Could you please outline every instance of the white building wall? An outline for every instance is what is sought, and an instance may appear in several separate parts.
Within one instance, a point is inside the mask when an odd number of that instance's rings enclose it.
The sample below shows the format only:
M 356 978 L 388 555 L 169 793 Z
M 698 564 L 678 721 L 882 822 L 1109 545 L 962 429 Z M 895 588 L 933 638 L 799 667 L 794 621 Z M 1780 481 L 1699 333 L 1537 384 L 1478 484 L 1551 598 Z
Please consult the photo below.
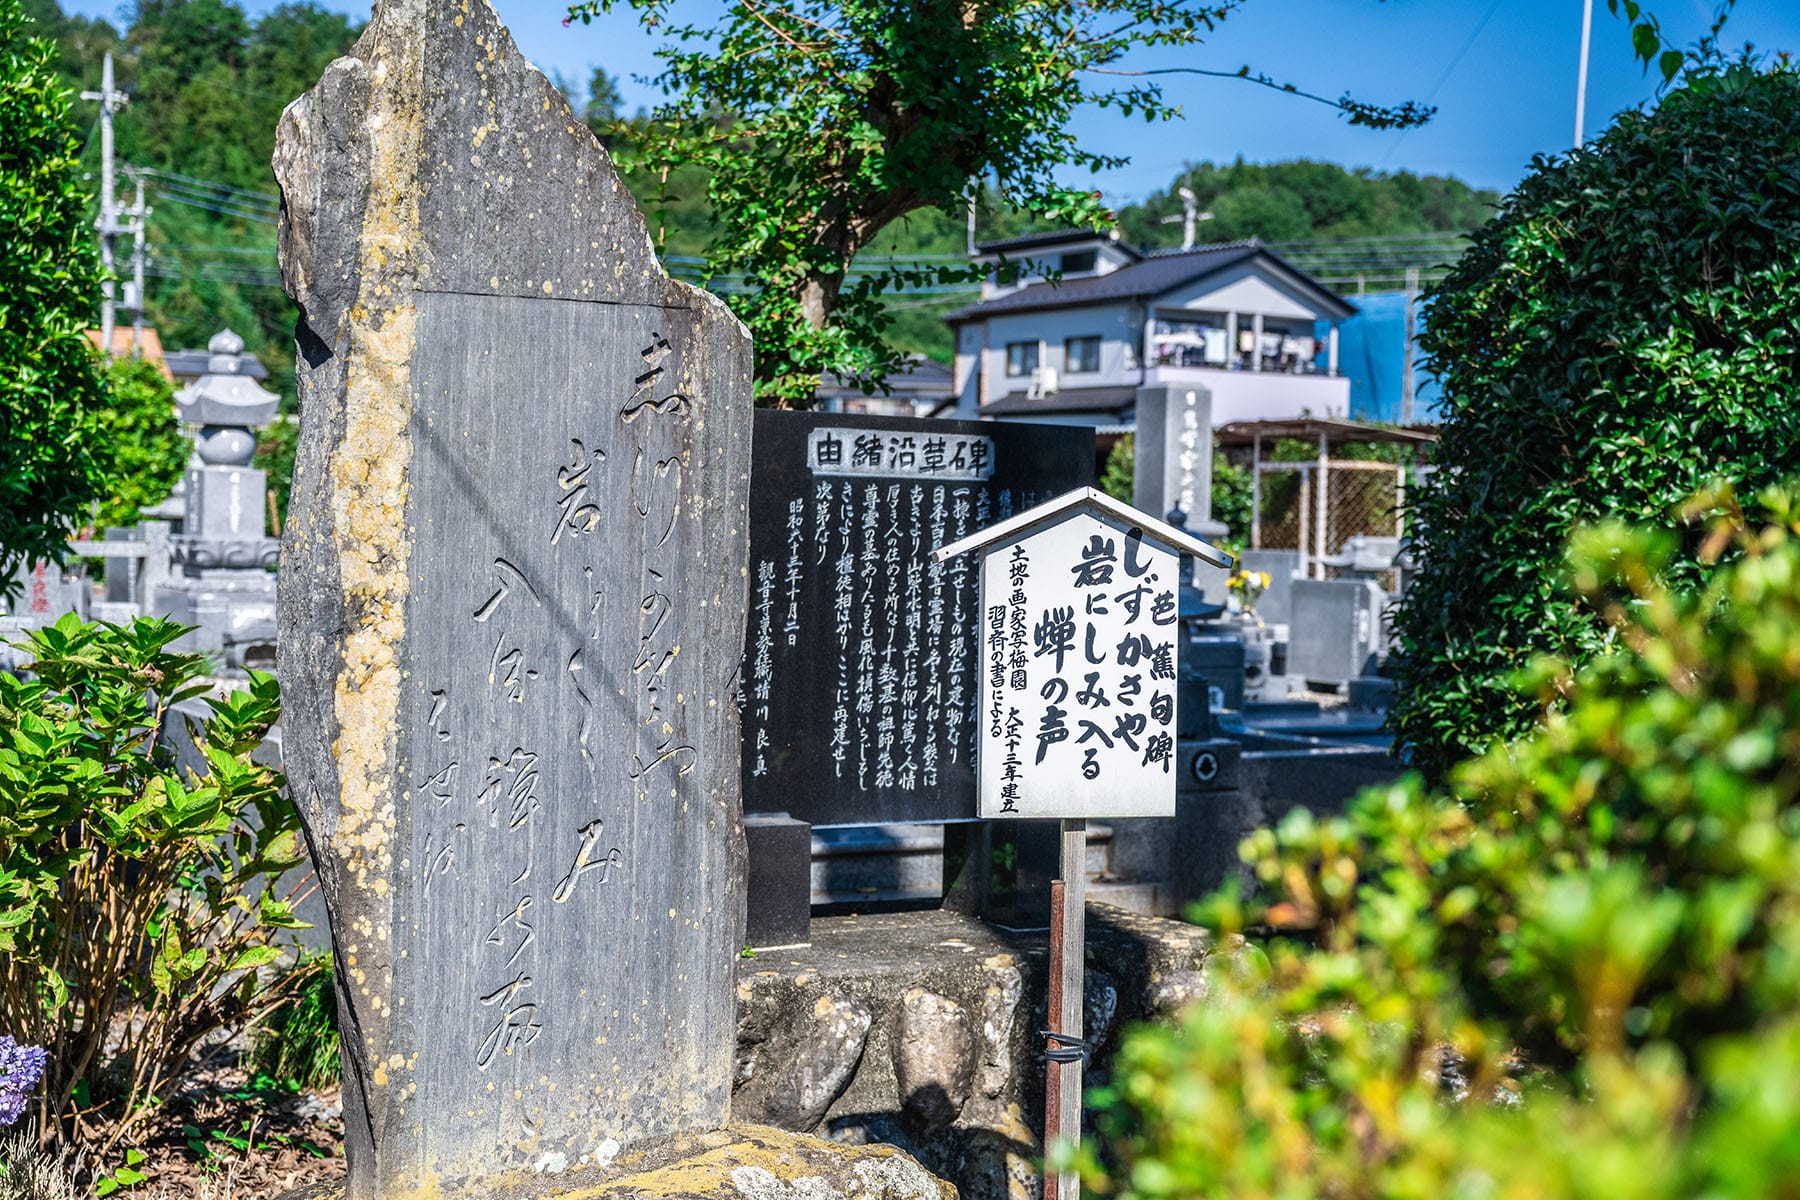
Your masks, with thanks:
M 1212 395 L 1212 423 L 1216 426 L 1247 420 L 1297 419 L 1307 416 L 1318 418 L 1348 418 L 1350 397 L 1350 380 L 1344 377 L 1225 370 L 1188 367 L 1156 367 L 1148 371 L 1148 382 L 1198 384 L 1209 389 Z
M 1030 385 L 1030 377 L 1006 375 L 1007 344 L 1019 341 L 1040 342 L 1040 365 L 1056 369 L 1059 387 L 1065 390 L 1137 382 L 1139 359 L 1137 322 L 1132 319 L 1133 306 L 1122 302 L 1069 309 L 997 315 L 986 321 L 986 402 L 992 402 L 1013 391 L 1026 391 Z M 1099 371 L 1069 375 L 1064 360 L 1065 339 L 1096 335 L 1102 339 Z

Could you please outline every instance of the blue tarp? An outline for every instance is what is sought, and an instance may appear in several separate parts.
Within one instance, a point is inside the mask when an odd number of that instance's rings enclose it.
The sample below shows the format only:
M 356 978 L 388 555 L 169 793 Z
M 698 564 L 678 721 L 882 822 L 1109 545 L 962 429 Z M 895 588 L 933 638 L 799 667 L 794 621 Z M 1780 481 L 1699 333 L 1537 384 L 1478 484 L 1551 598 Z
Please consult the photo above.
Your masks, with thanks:
M 1405 345 L 1405 292 L 1388 292 L 1350 297 L 1360 311 L 1339 327 L 1339 370 L 1351 383 L 1349 416 L 1354 420 L 1396 424 L 1402 421 L 1402 392 Z M 1440 392 L 1436 379 L 1422 369 L 1415 358 L 1415 388 L 1411 419 L 1414 425 L 1438 421 L 1435 404 Z M 1424 327 L 1423 308 L 1415 311 L 1415 336 Z

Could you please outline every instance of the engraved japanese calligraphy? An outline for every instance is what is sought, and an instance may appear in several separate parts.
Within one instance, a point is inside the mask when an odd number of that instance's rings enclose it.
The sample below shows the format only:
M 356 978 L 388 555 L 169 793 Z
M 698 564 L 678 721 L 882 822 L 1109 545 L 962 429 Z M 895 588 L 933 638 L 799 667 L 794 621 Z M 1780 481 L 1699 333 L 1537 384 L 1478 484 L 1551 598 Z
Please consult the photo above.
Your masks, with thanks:
M 750 595 L 742 689 L 745 805 L 752 811 L 784 811 L 815 823 L 973 818 L 977 677 L 982 660 L 975 570 L 970 562 L 935 563 L 933 548 L 1093 479 L 1093 434 L 1076 428 L 759 412 L 756 420 L 751 519 Z
M 521 58 L 489 6 L 378 2 L 363 40 L 283 116 L 276 169 L 284 194 L 283 275 L 303 314 L 297 359 L 304 410 L 279 605 L 289 771 L 332 902 L 346 1060 L 345 1119 L 350 1200 L 481 1191 L 484 1178 L 526 1171 L 547 1154 L 575 1162 L 608 1138 L 624 1146 L 719 1126 L 727 1119 L 735 1014 L 731 970 L 743 933 L 738 687 L 746 618 L 752 351 L 745 331 L 712 296 L 667 279 L 606 153 L 544 77 Z M 773 566 L 771 637 L 806 614 L 811 531 L 803 527 Z

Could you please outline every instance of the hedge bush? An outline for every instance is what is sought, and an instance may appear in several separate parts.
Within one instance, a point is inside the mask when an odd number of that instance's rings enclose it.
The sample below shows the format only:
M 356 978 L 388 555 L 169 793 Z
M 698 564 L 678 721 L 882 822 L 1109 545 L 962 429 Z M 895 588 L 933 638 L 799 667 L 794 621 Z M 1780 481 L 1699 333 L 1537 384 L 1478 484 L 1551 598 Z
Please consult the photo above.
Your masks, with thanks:
M 1741 65 L 1691 77 L 1652 111 L 1624 113 L 1595 143 L 1562 158 L 1541 159 L 1432 293 L 1421 344 L 1443 387 L 1439 468 L 1412 496 L 1419 566 L 1397 615 L 1399 699 L 1393 728 L 1415 764 L 1435 780 L 1455 761 L 1531 726 L 1538 700 L 1511 677 L 1539 653 L 1582 660 L 1608 647 L 1611 627 L 1591 605 L 1560 587 L 1561 549 L 1574 526 L 1609 518 L 1658 522 L 1709 478 L 1723 474 L 1749 494 L 1800 467 L 1800 73 Z M 1663 568 L 1680 588 L 1698 587 L 1705 571 L 1691 553 L 1677 553 Z
M 263 970 L 288 953 L 296 918 L 271 884 L 306 858 L 296 812 L 281 791 L 281 775 L 250 758 L 280 714 L 274 677 L 253 672 L 248 687 L 208 701 L 211 713 L 195 734 L 207 765 L 199 776 L 180 773 L 156 738 L 173 704 L 208 693 L 201 656 L 168 649 L 185 628 L 166 621 L 139 618 L 127 626 L 81 623 L 73 614 L 31 634 L 29 676 L 0 672 L 0 1029 L 48 1051 L 48 1063 L 32 1112 L 40 1137 L 110 1150 L 154 1104 L 176 1088 L 196 1051 L 224 1033 L 244 1029 L 283 999 L 282 977 Z
M 1269 937 L 1215 957 L 1214 990 L 1173 1028 L 1138 1029 L 1122 1047 L 1112 1087 L 1096 1096 L 1107 1153 L 1084 1155 L 1089 1186 L 1128 1197 L 1604 1197 L 1608 1199 L 1800 1195 L 1800 910 L 1800 491 L 1761 495 L 1762 527 L 1722 492 L 1696 505 L 1714 516 L 1697 548 L 1664 527 L 1601 526 L 1574 538 L 1567 574 L 1584 606 L 1607 622 L 1613 649 L 1583 666 L 1543 660 L 1532 668 L 1533 695 L 1565 698 L 1534 732 L 1456 770 L 1445 790 L 1429 792 L 1417 778 L 1364 793 L 1344 817 L 1320 820 L 1301 812 L 1244 843 L 1261 889 L 1253 900 L 1222 893 L 1202 915 L 1229 940 L 1250 931 Z M 1684 554 L 1707 566 L 1732 557 L 1697 591 L 1666 582 Z
M 93 348 L 85 335 L 100 294 L 101 269 L 93 241 L 88 193 L 82 178 L 81 147 L 68 116 L 69 95 L 58 83 L 53 42 L 33 36 L 19 0 L 0 0 L 0 299 L 0 598 L 17 589 L 16 568 L 33 559 L 62 560 L 72 527 L 83 519 L 100 480 L 92 440 L 94 415 L 101 406 L 102 387 Z

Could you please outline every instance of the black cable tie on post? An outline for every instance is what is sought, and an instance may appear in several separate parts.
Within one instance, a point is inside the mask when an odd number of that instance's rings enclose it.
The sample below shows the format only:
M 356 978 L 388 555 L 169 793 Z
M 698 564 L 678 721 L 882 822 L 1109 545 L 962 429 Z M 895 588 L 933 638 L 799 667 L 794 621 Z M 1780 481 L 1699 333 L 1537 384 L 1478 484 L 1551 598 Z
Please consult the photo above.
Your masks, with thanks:
M 1085 1062 L 1091 1049 L 1089 1043 L 1084 1039 L 1043 1029 L 1039 1034 L 1057 1045 L 1046 1049 L 1045 1057 L 1048 1062 L 1062 1063 Z

